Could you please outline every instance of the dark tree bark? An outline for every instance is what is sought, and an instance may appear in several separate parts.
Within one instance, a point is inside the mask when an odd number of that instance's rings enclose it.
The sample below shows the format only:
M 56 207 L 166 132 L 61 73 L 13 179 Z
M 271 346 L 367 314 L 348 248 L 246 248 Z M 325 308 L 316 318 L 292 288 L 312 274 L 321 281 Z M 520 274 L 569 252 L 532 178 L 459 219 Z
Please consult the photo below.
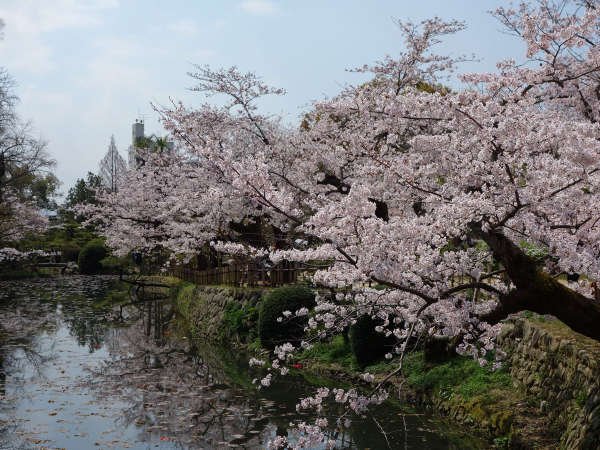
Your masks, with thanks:
M 367 199 L 372 202 L 376 205 L 375 216 L 387 222 L 389 221 L 389 211 L 387 203 L 383 201 L 372 198 Z
M 486 242 L 491 249 L 495 258 L 503 263 L 508 275 L 515 286 L 511 292 L 499 298 L 498 307 L 489 314 L 481 318 L 491 323 L 497 323 L 505 318 L 510 314 L 526 310 L 542 314 L 549 314 L 555 316 L 575 331 L 596 340 L 600 340 L 600 303 L 570 289 L 540 269 L 532 258 L 499 231 L 484 232 L 478 224 L 471 227 L 476 237 Z

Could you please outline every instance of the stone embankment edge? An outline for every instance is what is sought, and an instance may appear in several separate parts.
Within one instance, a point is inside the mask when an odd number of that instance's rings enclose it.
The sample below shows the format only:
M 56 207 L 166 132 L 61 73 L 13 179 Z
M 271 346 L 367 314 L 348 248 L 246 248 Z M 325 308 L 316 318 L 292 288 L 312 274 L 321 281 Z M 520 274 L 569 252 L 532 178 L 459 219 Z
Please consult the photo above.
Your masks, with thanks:
M 452 419 L 490 437 L 502 437 L 508 448 L 552 448 L 593 450 L 600 448 L 600 391 L 597 384 L 600 379 L 599 363 L 600 347 L 598 343 L 574 338 L 575 333 L 552 323 L 537 322 L 521 319 L 516 319 L 504 326 L 499 345 L 508 352 L 515 392 L 520 393 L 511 399 L 504 399 L 501 405 L 490 407 L 476 400 L 468 402 L 440 397 L 440 392 L 417 392 L 411 389 L 401 377 L 390 380 L 390 395 L 407 403 L 424 407 L 435 413 Z M 187 319 L 199 335 L 211 341 L 223 337 L 219 333 L 227 305 L 233 301 L 245 307 L 258 305 L 265 289 L 236 288 L 221 286 L 188 287 L 188 291 L 180 290 L 173 300 L 177 311 Z M 346 382 L 366 385 L 360 374 L 338 365 L 319 362 L 307 362 L 302 369 L 313 374 Z M 560 437 L 560 443 L 548 438 L 548 428 L 553 428 Z M 244 346 L 235 336 L 228 336 L 231 345 Z

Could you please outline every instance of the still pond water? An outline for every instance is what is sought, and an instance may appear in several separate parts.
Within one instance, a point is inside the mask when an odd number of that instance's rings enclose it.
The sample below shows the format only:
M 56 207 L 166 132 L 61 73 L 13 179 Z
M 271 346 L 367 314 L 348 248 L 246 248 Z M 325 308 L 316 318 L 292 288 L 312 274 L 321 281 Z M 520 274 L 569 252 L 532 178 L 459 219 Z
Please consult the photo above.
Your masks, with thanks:
M 173 312 L 168 302 L 155 301 L 114 307 L 115 281 L 108 277 L 66 277 L 33 281 L 0 282 L 0 449 L 94 449 L 103 448 L 168 449 L 265 448 L 268 441 L 278 434 L 287 435 L 290 422 L 311 421 L 311 416 L 296 414 L 295 405 L 297 397 L 313 394 L 316 388 L 300 376 L 285 376 L 268 389 L 256 390 L 251 381 L 258 373 L 248 368 L 245 356 L 227 349 L 210 346 L 178 330 Z M 462 437 L 425 415 L 384 404 L 363 417 L 353 418 L 351 426 L 342 430 L 332 427 L 328 434 L 343 448 L 372 449 L 449 449 L 486 448 L 479 441 Z M 335 424 L 337 410 L 330 410 L 328 422 Z M 385 429 L 387 438 L 381 434 L 379 427 Z

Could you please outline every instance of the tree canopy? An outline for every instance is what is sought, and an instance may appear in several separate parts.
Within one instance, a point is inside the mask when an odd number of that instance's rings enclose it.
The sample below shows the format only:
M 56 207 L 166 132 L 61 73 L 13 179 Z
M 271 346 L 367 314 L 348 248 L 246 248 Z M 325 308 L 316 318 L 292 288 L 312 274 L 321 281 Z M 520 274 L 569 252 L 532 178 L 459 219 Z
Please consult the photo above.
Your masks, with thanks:
M 417 23 L 397 21 L 406 43 L 404 52 L 356 70 L 373 74 L 374 82 L 345 88 L 337 97 L 315 103 L 302 128 L 294 129 L 259 111 L 255 101 L 262 96 L 284 94 L 283 90 L 268 86 L 253 73 L 241 74 L 236 68 L 216 70 L 200 66 L 191 76 L 197 83 L 194 91 L 228 98 L 223 107 L 205 104 L 195 109 L 179 103 L 161 111 L 165 128 L 175 137 L 179 152 L 161 155 L 132 175 L 120 193 L 102 196 L 100 206 L 86 210 L 100 223 L 108 244 L 122 253 L 132 248 L 164 248 L 175 254 L 190 255 L 207 243 L 221 251 L 322 265 L 314 276 L 315 283 L 332 288 L 337 294 L 317 297 L 316 315 L 307 322 L 318 336 L 341 329 L 366 314 L 378 319 L 377 331 L 396 339 L 395 353 L 402 355 L 409 337 L 415 333 L 460 337 L 457 349 L 486 365 L 503 318 L 525 309 L 558 317 L 578 332 L 600 340 L 600 303 L 592 298 L 591 281 L 600 279 L 600 34 L 600 1 L 541 1 L 523 4 L 516 10 L 501 7 L 492 13 L 509 31 L 527 44 L 527 65 L 510 60 L 498 62 L 498 73 L 460 74 L 467 88 L 457 92 L 422 87 L 439 86 L 464 58 L 452 58 L 433 51 L 443 37 L 463 30 L 462 22 L 433 19 Z M 237 242 L 229 224 L 258 217 L 286 234 L 286 249 L 255 248 Z M 383 397 L 328 391 L 302 402 L 301 407 L 318 406 L 329 394 L 358 412 Z M 563 272 L 586 274 L 570 289 L 555 279 Z M 277 346 L 272 367 L 282 367 L 293 345 Z M 322 438 L 317 428 L 308 428 L 307 444 Z M 531 257 L 530 247 L 543 249 L 541 258 Z M 368 280 L 382 285 L 383 291 L 364 286 Z
M 96 195 L 97 190 L 101 188 L 103 184 L 103 181 L 101 177 L 91 172 L 88 171 L 86 179 L 81 178 L 77 180 L 74 186 L 70 188 L 66 197 L 65 205 L 67 208 L 71 208 L 79 204 L 97 204 Z
M 0 243 L 10 243 L 23 237 L 25 233 L 43 230 L 46 224 L 46 219 L 39 212 L 38 208 L 54 208 L 56 191 L 59 183 L 50 170 L 55 163 L 45 151 L 46 143 L 33 135 L 31 125 L 22 121 L 16 112 L 17 96 L 13 93 L 14 81 L 4 69 L 0 67 Z M 4 23 L 0 22 L 0 31 Z

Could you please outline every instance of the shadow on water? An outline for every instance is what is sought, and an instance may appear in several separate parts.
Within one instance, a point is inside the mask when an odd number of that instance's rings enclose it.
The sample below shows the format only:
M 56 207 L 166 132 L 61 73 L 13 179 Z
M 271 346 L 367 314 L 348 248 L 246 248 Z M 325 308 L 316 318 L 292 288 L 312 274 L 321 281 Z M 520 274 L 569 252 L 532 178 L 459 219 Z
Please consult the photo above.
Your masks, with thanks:
M 168 302 L 151 299 L 127 300 L 116 294 L 115 281 L 107 277 L 71 277 L 50 280 L 0 283 L 0 448 L 101 448 L 264 448 L 269 440 L 278 435 L 293 437 L 288 429 L 291 422 L 312 422 L 312 416 L 295 412 L 297 398 L 313 395 L 316 388 L 300 375 L 278 378 L 269 389 L 257 390 L 251 381 L 261 373 L 248 367 L 246 356 L 231 349 L 213 346 L 183 334 L 175 336 L 173 330 L 174 311 Z M 353 417 L 348 427 L 335 425 L 340 412 L 333 404 L 325 414 L 331 426 L 326 433 L 343 448 L 446 449 L 486 448 L 483 442 L 448 432 L 428 416 L 385 403 L 361 417 Z M 127 306 L 116 306 L 107 299 L 120 298 Z

